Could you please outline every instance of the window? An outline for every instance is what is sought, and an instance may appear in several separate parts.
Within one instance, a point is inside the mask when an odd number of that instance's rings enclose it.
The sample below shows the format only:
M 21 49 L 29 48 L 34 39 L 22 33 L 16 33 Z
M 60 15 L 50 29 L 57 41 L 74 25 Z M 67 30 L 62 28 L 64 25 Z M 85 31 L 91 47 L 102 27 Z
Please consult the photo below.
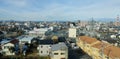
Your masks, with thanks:
M 61 53 L 61 55 L 65 55 L 65 53 Z
M 3 52 L 3 55 L 7 53 L 5 52 Z
M 43 53 L 43 51 L 40 52 Z
M 60 59 L 64 59 L 66 58 L 62 58 Z
M 6 46 L 4 46 L 4 49 L 6 49 Z
M 89 47 L 88 44 L 87 47 Z
M 41 47 L 42 48 L 43 48 L 42 44 Z
M 8 46 L 4 46 L 4 49 L 8 49 L 10 47 Z
M 105 55 L 106 59 L 110 59 L 107 55 L 106 57 Z
M 48 51 L 47 52 L 48 54 Z
M 58 55 L 58 53 L 54 53 L 54 55 Z

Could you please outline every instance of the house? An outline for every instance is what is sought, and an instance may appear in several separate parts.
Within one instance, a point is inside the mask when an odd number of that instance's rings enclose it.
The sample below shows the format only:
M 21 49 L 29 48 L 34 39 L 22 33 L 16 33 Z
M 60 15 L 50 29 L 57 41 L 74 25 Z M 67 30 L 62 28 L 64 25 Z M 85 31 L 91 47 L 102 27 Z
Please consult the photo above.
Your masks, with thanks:
M 39 28 L 35 28 L 31 31 L 29 31 L 29 35 L 32 36 L 37 36 L 35 37 L 39 36 L 40 36 L 40 37 L 45 35 L 45 32 L 49 30 L 48 28 L 41 28 L 37 29 Z
M 53 40 L 47 39 L 45 40 L 39 40 L 39 46 L 37 48 L 39 52 L 39 55 L 42 56 L 49 56 L 50 54 L 51 45 L 53 44 Z
M 14 55 L 16 54 L 9 49 L 14 47 L 14 44 L 11 43 L 7 43 L 3 45 L 2 46 L 2 51 L 3 55 Z
M 2 51 L 3 55 L 15 55 L 15 52 L 11 49 L 13 49 L 15 44 L 19 42 L 18 40 L 14 39 L 12 40 L 4 40 L 0 42 L 1 43 Z
M 35 37 L 32 36 L 23 36 L 16 38 L 19 39 L 19 44 L 23 44 L 28 43 L 30 44 L 32 39 Z
M 50 55 L 51 59 L 57 59 L 55 58 L 60 59 L 68 59 L 68 47 L 64 44 L 66 43 L 57 43 L 59 44 L 55 44 L 51 46 L 51 51 Z
M 113 46 L 113 45 L 106 42 L 97 40 L 96 38 L 92 38 L 87 36 L 80 36 L 78 39 L 77 44 L 81 49 L 94 59 L 120 59 L 120 50 L 119 52 L 120 48 L 119 47 Z
M 20 50 L 19 45 L 19 40 L 18 39 L 14 39 L 9 42 L 13 44 L 14 44 L 14 48 L 13 49 L 16 55 L 18 55 Z
M 5 40 L 1 42 L 1 46 L 2 50 L 1 50 L 3 55 L 15 55 L 15 52 L 13 51 L 14 47 L 15 44 L 19 42 L 18 40 L 14 39 L 12 40 Z

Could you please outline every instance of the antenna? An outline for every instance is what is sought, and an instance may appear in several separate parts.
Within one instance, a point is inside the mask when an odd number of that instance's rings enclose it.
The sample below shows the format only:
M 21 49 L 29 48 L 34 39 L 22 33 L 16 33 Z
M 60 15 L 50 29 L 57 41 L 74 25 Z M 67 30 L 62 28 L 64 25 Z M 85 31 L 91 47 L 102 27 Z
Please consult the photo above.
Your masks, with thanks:
M 116 22 L 116 26 L 119 26 L 119 15 L 117 15 Z

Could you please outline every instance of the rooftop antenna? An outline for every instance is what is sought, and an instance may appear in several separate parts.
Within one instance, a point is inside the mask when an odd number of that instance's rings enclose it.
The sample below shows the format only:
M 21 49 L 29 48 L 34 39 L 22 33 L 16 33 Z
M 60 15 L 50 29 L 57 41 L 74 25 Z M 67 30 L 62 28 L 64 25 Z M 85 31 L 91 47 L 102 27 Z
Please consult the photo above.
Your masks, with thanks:
M 116 26 L 119 26 L 119 15 L 117 15 L 116 22 Z

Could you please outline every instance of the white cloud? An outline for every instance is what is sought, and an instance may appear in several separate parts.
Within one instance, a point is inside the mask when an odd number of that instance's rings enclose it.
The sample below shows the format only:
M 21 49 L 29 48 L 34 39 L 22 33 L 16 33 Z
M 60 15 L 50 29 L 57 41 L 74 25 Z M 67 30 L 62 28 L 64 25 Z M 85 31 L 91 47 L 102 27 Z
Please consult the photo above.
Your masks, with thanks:
M 114 0 L 114 1 L 112 0 L 108 1 L 110 0 L 107 0 L 100 2 L 89 5 L 77 6 L 70 6 L 66 4 L 52 3 L 54 4 L 45 5 L 43 10 L 39 10 L 39 8 L 34 8 L 38 10 L 36 11 L 31 11 L 27 10 L 29 11 L 18 12 L 7 10 L 3 12 L 5 12 L 10 14 L 14 16 L 15 16 L 16 20 L 17 18 L 24 19 L 32 19 L 30 20 L 35 19 L 45 19 L 50 18 L 51 20 L 59 18 L 63 19 L 66 18 L 72 18 L 76 17 L 81 18 L 85 18 L 87 19 L 91 17 L 99 18 L 102 17 L 116 17 L 117 13 L 118 15 L 120 11 L 120 7 L 118 5 L 120 2 L 120 1 L 116 0 L 118 1 Z M 27 0 L 6 0 L 4 1 L 8 1 L 6 3 L 19 6 L 19 7 L 23 7 L 27 5 Z M 15 2 L 12 2 L 13 1 Z
M 19 7 L 25 7 L 26 6 L 28 1 L 26 0 L 3 0 L 3 2 L 9 6 L 9 5 Z

